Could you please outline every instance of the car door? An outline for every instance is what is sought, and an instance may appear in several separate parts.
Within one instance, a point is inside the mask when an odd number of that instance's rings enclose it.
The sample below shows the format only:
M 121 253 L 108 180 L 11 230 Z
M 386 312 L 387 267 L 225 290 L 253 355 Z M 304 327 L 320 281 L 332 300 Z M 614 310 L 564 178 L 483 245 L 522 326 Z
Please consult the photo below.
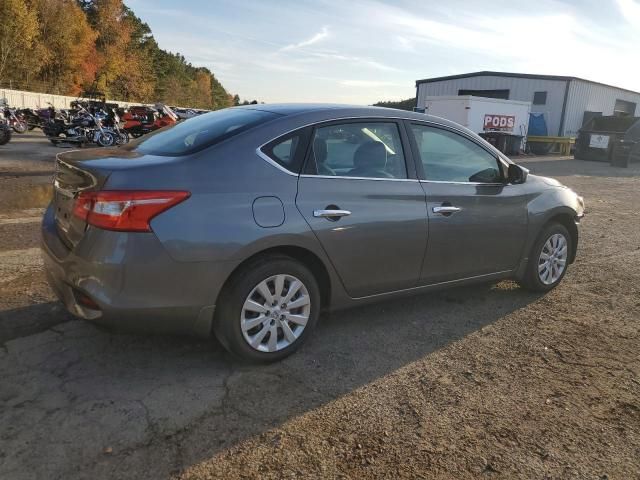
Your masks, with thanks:
M 526 239 L 528 219 L 526 190 L 522 185 L 512 185 L 505 182 L 505 166 L 495 153 L 467 134 L 438 125 L 410 122 L 407 127 L 422 185 L 425 191 L 429 224 L 429 242 L 423 265 L 420 283 L 431 284 L 509 271 L 516 268 L 522 255 Z
M 400 123 L 388 120 L 358 120 L 326 123 L 314 128 L 306 163 L 298 184 L 297 207 L 314 232 L 340 277 L 348 294 L 353 297 L 360 297 L 417 286 L 427 238 L 427 219 L 425 215 L 425 196 L 406 148 L 406 135 Z

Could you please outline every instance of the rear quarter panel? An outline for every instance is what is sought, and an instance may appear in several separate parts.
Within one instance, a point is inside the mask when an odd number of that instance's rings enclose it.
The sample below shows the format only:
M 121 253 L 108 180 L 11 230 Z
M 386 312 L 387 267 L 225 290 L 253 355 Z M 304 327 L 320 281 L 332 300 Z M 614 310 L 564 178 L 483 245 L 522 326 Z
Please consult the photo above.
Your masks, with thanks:
M 235 268 L 252 255 L 273 247 L 294 246 L 309 250 L 320 258 L 332 279 L 332 285 L 340 289 L 340 281 L 333 281 L 335 275 L 325 254 L 313 233 L 295 205 L 298 176 L 286 173 L 256 155 L 256 147 L 283 133 L 281 128 L 249 132 L 193 155 L 150 167 L 130 168 L 112 173 L 105 188 L 112 189 L 157 189 L 186 190 L 192 193 L 187 200 L 160 214 L 151 221 L 152 229 L 170 256 L 176 261 L 215 265 L 222 277 L 212 285 L 212 295 L 217 296 L 218 291 Z M 281 201 L 285 219 L 281 225 L 266 227 L 258 225 L 254 215 L 253 204 L 258 197 L 276 197 Z

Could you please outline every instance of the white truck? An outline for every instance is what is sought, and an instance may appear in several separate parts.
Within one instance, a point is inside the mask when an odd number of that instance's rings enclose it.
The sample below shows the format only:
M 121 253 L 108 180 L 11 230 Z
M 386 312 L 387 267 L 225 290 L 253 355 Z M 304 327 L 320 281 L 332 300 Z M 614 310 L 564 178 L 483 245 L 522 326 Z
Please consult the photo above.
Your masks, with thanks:
M 529 102 L 480 97 L 467 95 L 463 96 L 427 96 L 423 111 L 428 114 L 451 120 L 462 125 L 479 134 L 483 134 L 487 137 L 497 138 L 501 137 L 515 139 L 517 150 L 524 150 L 528 128 L 531 103 Z

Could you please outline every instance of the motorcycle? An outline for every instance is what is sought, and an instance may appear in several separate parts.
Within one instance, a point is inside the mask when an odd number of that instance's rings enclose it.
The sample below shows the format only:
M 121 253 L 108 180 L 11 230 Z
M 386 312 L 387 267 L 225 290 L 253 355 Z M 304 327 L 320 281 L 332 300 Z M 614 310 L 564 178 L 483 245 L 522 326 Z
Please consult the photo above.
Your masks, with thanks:
M 130 139 L 129 133 L 121 128 L 121 124 L 122 122 L 116 108 L 110 108 L 110 113 L 101 110 L 94 115 L 102 122 L 104 128 L 112 132 L 115 136 L 117 145 L 122 145 L 128 143 Z
M 0 107 L 2 107 L 3 114 L 6 121 L 9 126 L 17 133 L 23 133 L 27 131 L 28 127 L 27 123 L 22 116 L 16 114 L 16 109 L 10 108 L 6 99 L 2 99 L 0 102 Z
M 104 147 L 109 147 L 116 144 L 117 137 L 115 133 L 109 129 L 103 127 L 101 119 L 97 118 L 82 105 L 77 105 L 77 114 L 71 118 L 69 124 L 61 118 L 50 119 L 48 123 L 43 127 L 43 131 L 50 141 L 55 145 L 62 143 L 74 143 L 82 146 L 88 143 L 95 143 Z
M 26 122 L 30 131 L 36 128 L 41 128 L 48 123 L 50 119 L 54 119 L 57 116 L 62 115 L 62 111 L 58 112 L 51 103 L 48 103 L 49 107 L 45 108 L 34 109 L 30 108 L 25 108 L 17 111 L 17 115 L 21 116 Z
M 168 106 L 161 104 L 156 104 L 155 108 L 147 107 L 143 106 L 139 107 L 131 107 L 127 113 L 122 117 L 125 122 L 123 129 L 135 139 L 145 134 L 166 126 L 174 124 L 178 121 L 178 117 Z

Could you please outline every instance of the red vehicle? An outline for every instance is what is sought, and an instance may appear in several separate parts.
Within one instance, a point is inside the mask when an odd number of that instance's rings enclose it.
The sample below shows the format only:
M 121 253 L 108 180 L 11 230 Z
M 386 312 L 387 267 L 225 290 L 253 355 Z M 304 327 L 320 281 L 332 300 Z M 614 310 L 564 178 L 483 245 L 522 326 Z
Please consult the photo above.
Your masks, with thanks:
M 168 107 L 158 103 L 155 108 L 144 106 L 129 107 L 128 112 L 123 115 L 122 119 L 125 123 L 123 129 L 132 137 L 137 138 L 145 134 L 163 127 L 174 124 L 178 121 L 177 115 Z

